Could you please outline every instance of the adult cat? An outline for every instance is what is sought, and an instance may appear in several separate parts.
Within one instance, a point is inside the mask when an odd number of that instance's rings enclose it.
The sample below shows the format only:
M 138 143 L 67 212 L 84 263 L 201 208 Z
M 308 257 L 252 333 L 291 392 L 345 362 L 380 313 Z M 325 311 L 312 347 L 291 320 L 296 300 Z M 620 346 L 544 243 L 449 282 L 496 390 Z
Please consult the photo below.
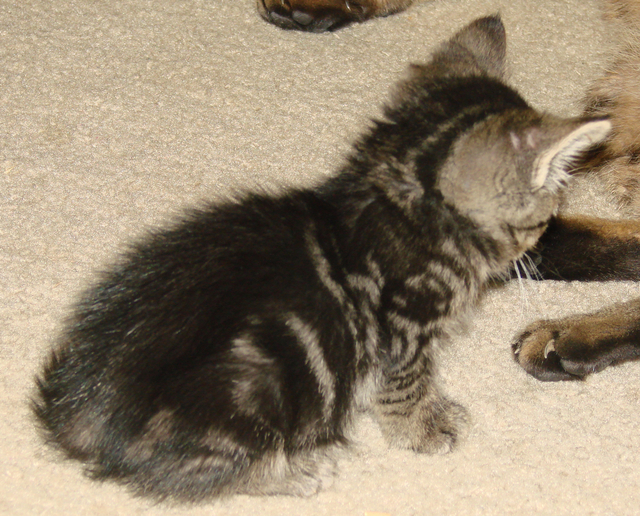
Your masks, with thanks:
M 402 11 L 420 0 L 257 0 L 258 11 L 264 19 L 283 28 L 317 32 L 337 29 L 352 22 L 361 22 L 376 17 L 385 16 Z
M 428 453 L 450 451 L 464 428 L 466 410 L 442 395 L 434 374 L 437 351 L 489 282 L 508 273 L 511 263 L 534 245 L 557 208 L 569 169 L 578 156 L 608 135 L 611 123 L 601 120 L 561 119 L 534 111 L 502 78 L 506 43 L 503 25 L 497 16 L 476 20 L 439 48 L 427 65 L 413 66 L 384 115 L 358 142 L 340 173 L 313 189 L 292 189 L 273 196 L 253 192 L 190 214 L 172 228 L 155 232 L 137 246 L 80 300 L 57 349 L 39 377 L 34 409 L 52 441 L 70 456 L 82 460 L 96 478 L 118 480 L 147 495 L 192 500 L 232 493 L 311 495 L 323 486 L 332 467 L 331 452 L 345 443 L 351 418 L 358 407 L 372 410 L 390 445 Z
M 621 206 L 631 218 L 627 220 L 613 221 L 580 216 L 554 219 L 539 244 L 539 270 L 543 278 L 570 280 L 640 280 L 640 142 L 640 0 L 608 0 L 605 4 L 607 15 L 617 21 L 612 25 L 621 40 L 620 48 L 605 75 L 590 88 L 586 100 L 585 115 L 607 117 L 612 123 L 612 133 L 606 141 L 592 152 L 582 168 L 590 173 L 600 175 L 608 185 L 611 194 L 620 201 Z M 640 298 L 614 305 L 592 314 L 581 314 L 557 320 L 539 321 L 529 326 L 515 341 L 513 348 L 515 358 L 529 373 L 542 380 L 573 380 L 600 371 L 610 365 L 640 357 Z

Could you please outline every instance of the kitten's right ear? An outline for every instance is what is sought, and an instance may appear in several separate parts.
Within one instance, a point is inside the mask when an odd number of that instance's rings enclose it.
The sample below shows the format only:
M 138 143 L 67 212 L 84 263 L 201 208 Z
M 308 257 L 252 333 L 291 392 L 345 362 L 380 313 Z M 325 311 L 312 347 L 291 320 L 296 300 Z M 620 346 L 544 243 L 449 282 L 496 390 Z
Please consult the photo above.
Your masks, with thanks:
M 591 148 L 601 143 L 609 136 L 612 126 L 608 119 L 588 121 L 574 129 L 542 153 L 537 159 L 534 168 L 531 185 L 534 191 L 544 187 L 552 191 L 565 182 L 569 175 L 572 167 L 579 158 L 583 154 Z M 535 147 L 536 136 L 530 133 L 528 139 L 531 146 Z
M 457 33 L 447 42 L 442 45 L 434 54 L 433 61 L 438 67 L 447 66 L 459 74 L 467 67 L 467 73 L 482 71 L 494 77 L 503 79 L 505 71 L 506 47 L 506 32 L 500 16 L 496 14 L 475 20 Z

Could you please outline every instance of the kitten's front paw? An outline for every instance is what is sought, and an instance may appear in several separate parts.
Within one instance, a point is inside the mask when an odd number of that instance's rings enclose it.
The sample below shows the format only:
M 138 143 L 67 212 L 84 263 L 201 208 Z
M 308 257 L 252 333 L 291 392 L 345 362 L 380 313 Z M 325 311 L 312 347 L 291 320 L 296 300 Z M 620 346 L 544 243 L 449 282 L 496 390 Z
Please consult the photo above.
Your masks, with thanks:
M 376 4 L 370 0 L 257 0 L 257 5 L 260 15 L 267 21 L 285 29 L 291 29 L 312 32 L 322 32 L 336 29 L 353 22 L 363 21 L 376 15 Z
M 423 407 L 410 415 L 398 414 L 393 416 L 387 415 L 381 426 L 389 444 L 394 447 L 408 449 L 421 453 L 436 454 L 442 454 L 450 452 L 467 433 L 469 418 L 467 410 L 457 403 L 443 399 L 434 404 Z
M 448 400 L 444 400 L 436 409 L 431 410 L 423 422 L 424 426 L 424 430 L 412 448 L 417 452 L 433 454 L 443 454 L 452 451 L 457 444 L 462 440 L 467 433 L 470 418 L 466 409 L 462 406 L 454 402 Z
M 541 381 L 556 381 L 580 379 L 586 375 L 600 371 L 610 365 L 611 361 L 602 356 L 598 356 L 593 346 L 588 346 L 580 336 L 580 331 L 564 321 L 537 321 L 529 326 L 516 339 L 512 346 L 515 360 L 530 374 Z

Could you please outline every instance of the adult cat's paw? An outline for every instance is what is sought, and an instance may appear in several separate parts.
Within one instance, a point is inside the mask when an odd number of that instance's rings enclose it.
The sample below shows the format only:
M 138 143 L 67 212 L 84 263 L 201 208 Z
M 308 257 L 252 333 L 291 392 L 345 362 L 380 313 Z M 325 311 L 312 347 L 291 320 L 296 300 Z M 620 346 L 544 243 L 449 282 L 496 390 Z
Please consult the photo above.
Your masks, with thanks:
M 600 341 L 593 331 L 588 331 L 584 322 L 567 320 L 538 321 L 527 327 L 516 339 L 512 346 L 515 360 L 531 375 L 542 381 L 556 381 L 580 379 L 589 374 L 598 372 L 610 365 L 616 357 L 606 351 L 604 341 Z
M 538 321 L 525 329 L 516 339 L 512 346 L 514 358 L 529 374 L 542 381 L 551 381 L 570 380 L 579 378 L 565 371 L 560 357 L 556 351 L 556 340 L 559 336 L 559 332 L 552 321 Z
M 336 29 L 353 22 L 362 21 L 375 15 L 375 1 L 368 0 L 257 0 L 258 11 L 264 19 L 284 29 L 292 29 L 313 32 L 322 32 Z
M 417 0 L 257 0 L 258 11 L 264 19 L 284 29 L 292 29 L 313 32 L 321 32 L 334 30 L 354 22 L 362 22 L 374 17 L 384 16 L 404 10 Z

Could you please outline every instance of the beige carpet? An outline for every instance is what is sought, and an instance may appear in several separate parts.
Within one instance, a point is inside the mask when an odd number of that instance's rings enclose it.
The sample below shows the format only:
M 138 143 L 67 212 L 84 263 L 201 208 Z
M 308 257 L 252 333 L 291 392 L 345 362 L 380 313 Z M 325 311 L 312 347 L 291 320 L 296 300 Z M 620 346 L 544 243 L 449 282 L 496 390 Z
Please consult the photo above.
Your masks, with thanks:
M 535 106 L 560 114 L 578 114 L 581 94 L 606 62 L 607 34 L 595 0 L 438 0 L 422 4 L 401 15 L 325 35 L 284 32 L 259 20 L 251 0 L 0 0 L 0 513 L 10 515 L 364 515 L 369 511 L 400 515 L 490 515 L 523 514 L 628 515 L 640 513 L 640 363 L 610 369 L 582 383 L 541 384 L 528 376 L 512 362 L 509 344 L 516 331 L 529 321 L 587 310 L 640 294 L 636 284 L 514 283 L 488 295 L 468 329 L 443 356 L 442 371 L 450 395 L 467 406 L 475 419 L 467 440 L 451 455 L 432 457 L 387 449 L 372 421 L 364 417 L 357 430 L 354 450 L 343 458 L 333 487 L 310 499 L 240 497 L 194 507 L 169 507 L 133 497 L 119 485 L 94 483 L 83 476 L 77 464 L 61 460 L 40 442 L 26 406 L 34 374 L 51 345 L 67 307 L 93 272 L 111 261 L 125 242 L 189 206 L 240 188 L 313 182 L 334 172 L 351 140 L 373 115 L 408 62 L 424 59 L 434 45 L 477 16 L 501 11 L 509 37 L 509 64 L 512 81 Z M 598 182 L 574 184 L 573 209 L 615 211 L 601 197 Z

